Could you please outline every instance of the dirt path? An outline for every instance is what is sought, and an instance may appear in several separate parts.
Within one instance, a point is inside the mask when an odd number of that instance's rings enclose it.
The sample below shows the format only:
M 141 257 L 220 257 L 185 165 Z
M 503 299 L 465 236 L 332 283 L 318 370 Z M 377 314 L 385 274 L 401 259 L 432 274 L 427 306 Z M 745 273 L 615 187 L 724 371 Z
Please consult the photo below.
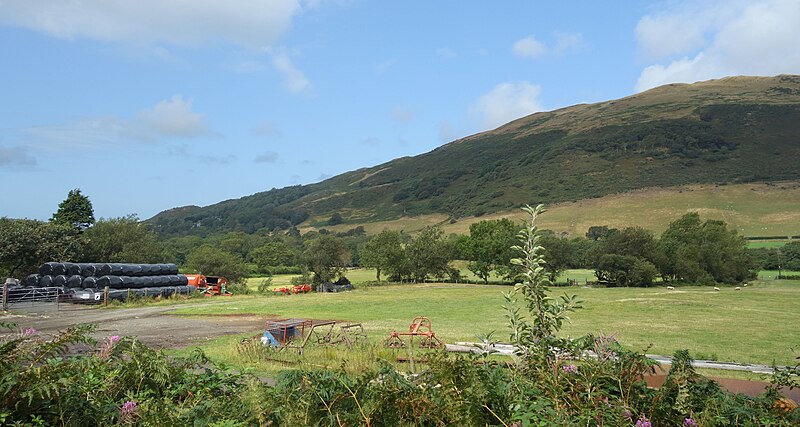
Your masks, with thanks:
M 97 330 L 92 334 L 98 341 L 112 335 L 137 337 L 151 348 L 179 348 L 198 345 L 221 336 L 244 333 L 258 334 L 263 331 L 265 317 L 259 316 L 224 315 L 220 316 L 180 316 L 171 314 L 175 309 L 186 306 L 155 306 L 131 308 L 103 309 L 88 306 L 70 305 L 58 310 L 51 304 L 45 304 L 40 306 L 12 308 L 8 314 L 0 314 L 0 321 L 13 322 L 21 328 L 33 328 L 44 333 L 54 333 L 72 326 L 85 323 L 98 324 Z

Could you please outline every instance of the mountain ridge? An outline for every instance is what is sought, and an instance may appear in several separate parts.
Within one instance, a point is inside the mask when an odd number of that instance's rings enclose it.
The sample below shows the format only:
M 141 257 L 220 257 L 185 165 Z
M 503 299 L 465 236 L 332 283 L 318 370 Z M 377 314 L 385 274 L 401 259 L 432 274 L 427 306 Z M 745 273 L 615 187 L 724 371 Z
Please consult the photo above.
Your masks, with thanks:
M 792 166 L 791 158 L 800 158 L 800 76 L 784 75 L 772 77 L 737 76 L 691 84 L 670 84 L 619 99 L 531 114 L 494 129 L 458 139 L 419 155 L 401 157 L 384 163 L 341 174 L 318 183 L 274 189 L 204 207 L 187 206 L 163 211 L 147 221 L 165 235 L 199 234 L 234 230 L 253 232 L 261 228 L 282 229 L 301 224 L 318 224 L 337 211 L 348 224 L 439 212 L 455 219 L 505 210 L 526 203 L 573 201 L 648 187 L 664 187 L 701 183 L 765 182 L 800 179 L 800 169 Z

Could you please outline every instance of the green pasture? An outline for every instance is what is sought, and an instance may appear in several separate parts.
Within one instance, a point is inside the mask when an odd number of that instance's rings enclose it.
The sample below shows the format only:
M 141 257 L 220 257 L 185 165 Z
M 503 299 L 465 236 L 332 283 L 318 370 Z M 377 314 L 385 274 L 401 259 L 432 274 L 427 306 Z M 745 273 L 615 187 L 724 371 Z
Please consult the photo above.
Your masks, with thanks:
M 587 333 L 613 335 L 624 345 L 635 350 L 670 356 L 677 349 L 688 348 L 695 357 L 737 362 L 790 364 L 795 360 L 791 348 L 800 346 L 800 331 L 797 327 L 800 310 L 800 281 L 774 280 L 775 272 L 765 272 L 762 278 L 737 291 L 732 287 L 723 287 L 717 292 L 711 287 L 679 287 L 671 291 L 664 287 L 632 288 L 557 287 L 552 289 L 554 294 L 576 294 L 583 302 L 584 308 L 572 314 L 572 322 L 563 328 L 563 335 L 576 337 Z M 508 330 L 504 314 L 502 292 L 511 290 L 509 286 L 469 284 L 426 283 L 376 286 L 360 286 L 353 292 L 322 294 L 313 293 L 287 296 L 245 295 L 217 300 L 213 305 L 179 308 L 175 313 L 185 315 L 226 315 L 232 312 L 270 317 L 294 317 L 362 322 L 374 344 L 379 342 L 393 330 L 405 330 L 415 316 L 430 316 L 436 334 L 446 342 L 474 341 L 478 335 L 494 331 L 496 339 L 507 340 Z M 235 336 L 217 340 L 206 347 L 208 355 L 230 361 L 232 349 L 241 337 Z M 362 270 L 349 276 L 354 283 L 360 275 L 371 281 L 370 270 Z M 274 278 L 275 283 L 288 282 L 289 276 Z M 336 350 L 325 349 L 326 354 Z M 589 274 L 581 271 L 572 274 Z
M 770 240 L 766 241 L 748 241 L 747 246 L 749 249 L 768 248 L 772 249 L 773 248 L 777 248 L 782 247 L 786 244 L 790 242 L 790 240 Z

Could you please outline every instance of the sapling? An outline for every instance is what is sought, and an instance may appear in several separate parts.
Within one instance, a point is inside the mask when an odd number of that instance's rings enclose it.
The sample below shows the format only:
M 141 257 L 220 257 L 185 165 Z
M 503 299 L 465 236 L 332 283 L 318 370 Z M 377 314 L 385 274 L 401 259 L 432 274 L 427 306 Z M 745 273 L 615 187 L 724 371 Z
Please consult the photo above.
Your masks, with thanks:
M 521 267 L 520 282 L 516 283 L 512 291 L 504 293 L 506 315 L 509 320 L 512 332 L 511 339 L 517 347 L 520 355 L 546 360 L 550 366 L 555 360 L 558 345 L 556 336 L 565 321 L 569 320 L 567 314 L 581 307 L 577 297 L 564 295 L 557 299 L 548 296 L 551 283 L 545 271 L 543 251 L 546 249 L 540 245 L 541 233 L 536 223 L 538 216 L 545 212 L 543 205 L 533 207 L 526 205 L 523 209 L 528 216 L 523 228 L 517 236 L 521 244 L 511 247 L 522 256 L 512 259 L 511 264 Z M 516 299 L 520 296 L 528 312 L 527 316 L 520 313 L 520 309 Z

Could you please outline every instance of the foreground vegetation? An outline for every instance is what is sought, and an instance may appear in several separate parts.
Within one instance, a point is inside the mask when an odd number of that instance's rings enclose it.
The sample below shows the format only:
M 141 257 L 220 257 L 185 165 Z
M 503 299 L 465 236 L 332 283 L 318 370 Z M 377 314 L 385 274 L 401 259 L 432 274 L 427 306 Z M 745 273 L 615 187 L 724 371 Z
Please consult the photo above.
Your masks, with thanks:
M 783 386 L 797 386 L 800 363 L 778 371 L 766 393 L 756 398 L 730 394 L 692 369 L 689 351 L 678 350 L 665 384 L 657 390 L 648 388 L 642 377 L 654 371 L 654 363 L 639 352 L 631 352 L 609 334 L 588 334 L 569 340 L 562 332 L 566 316 L 584 304 L 576 294 L 558 299 L 550 298 L 549 280 L 541 267 L 544 261 L 535 220 L 541 209 L 527 209 L 532 218 L 521 234 L 520 257 L 512 262 L 521 268 L 520 282 L 503 294 L 507 329 L 517 350 L 512 364 L 495 363 L 490 354 L 461 357 L 439 352 L 426 352 L 427 368 L 419 372 L 399 370 L 386 360 L 355 374 L 343 368 L 287 370 L 278 376 L 276 386 L 267 386 L 253 377 L 218 368 L 199 351 L 187 359 L 166 357 L 131 340 L 110 336 L 97 349 L 87 335 L 91 327 L 72 328 L 54 337 L 43 337 L 30 328 L 0 338 L 0 418 L 2 423 L 77 425 L 332 425 L 430 426 L 449 425 L 599 425 L 644 427 L 654 425 L 713 426 L 742 425 L 794 426 L 800 421 L 800 412 L 781 400 L 778 391 Z M 90 357 L 60 357 L 76 344 L 89 345 Z M 257 346 L 244 355 L 275 354 L 274 350 Z M 315 299 L 359 295 L 355 294 L 314 295 Z M 284 297 L 283 302 L 311 299 L 304 296 Z M 427 300 L 432 306 L 420 308 L 436 311 L 435 300 Z M 370 357 L 382 359 L 385 354 L 371 353 Z M 340 300 L 337 305 L 351 305 L 352 301 Z M 237 304 L 247 300 L 236 300 L 221 304 Z M 391 319 L 391 306 L 383 307 Z M 649 314 L 640 308 L 640 319 Z

